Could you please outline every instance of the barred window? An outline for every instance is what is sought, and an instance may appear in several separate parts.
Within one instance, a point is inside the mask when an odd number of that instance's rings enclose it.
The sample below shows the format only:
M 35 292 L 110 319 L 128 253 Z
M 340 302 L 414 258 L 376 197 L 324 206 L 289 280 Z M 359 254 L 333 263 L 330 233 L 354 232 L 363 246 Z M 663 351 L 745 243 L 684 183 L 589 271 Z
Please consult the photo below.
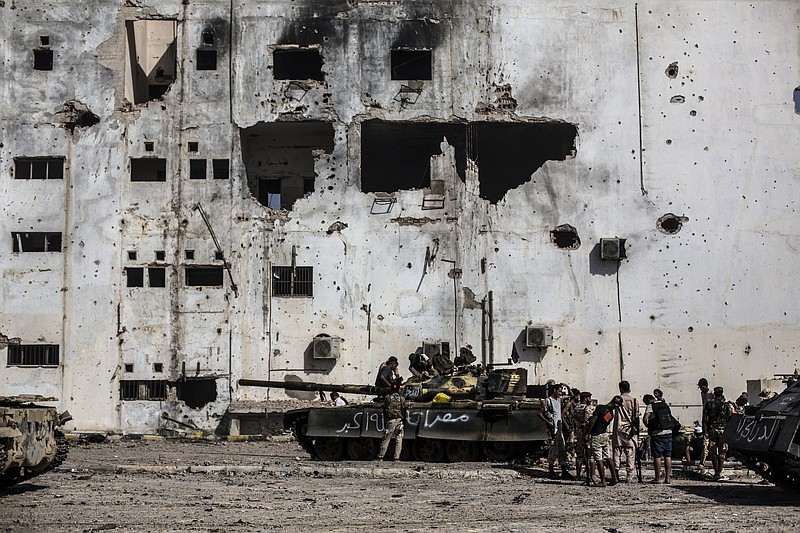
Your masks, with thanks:
M 25 158 L 21 157 L 14 159 L 14 179 L 32 179 L 36 180 L 53 179 L 63 179 L 64 175 L 64 157 L 58 157 L 55 158 L 49 157 Z
M 272 268 L 272 296 L 300 296 L 313 297 L 313 267 L 304 267 L 276 266 Z
M 12 250 L 14 253 L 25 252 L 61 252 L 62 244 L 62 234 L 59 232 L 12 232 Z
M 167 400 L 167 381 L 163 380 L 120 380 L 120 400 Z
M 8 346 L 8 366 L 59 366 L 59 345 L 31 344 L 17 344 Z

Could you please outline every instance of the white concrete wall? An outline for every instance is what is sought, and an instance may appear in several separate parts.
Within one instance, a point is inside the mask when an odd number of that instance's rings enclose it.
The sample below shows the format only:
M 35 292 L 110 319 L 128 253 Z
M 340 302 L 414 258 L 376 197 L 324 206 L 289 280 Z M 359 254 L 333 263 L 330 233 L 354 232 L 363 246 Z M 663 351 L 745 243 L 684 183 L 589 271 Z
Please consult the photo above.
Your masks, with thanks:
M 0 6 L 0 199 L 0 334 L 27 342 L 60 343 L 62 365 L 56 369 L 6 367 L 5 351 L 0 348 L 0 394 L 35 393 L 59 396 L 81 430 L 155 431 L 162 412 L 213 430 L 231 399 L 264 399 L 268 391 L 235 386 L 239 377 L 370 383 L 380 362 L 393 354 L 402 360 L 426 339 L 454 340 L 452 260 L 463 271 L 457 285 L 457 344 L 471 343 L 480 355 L 480 310 L 465 304 L 465 288 L 479 300 L 494 292 L 495 359 L 504 362 L 527 323 L 551 325 L 555 342 L 546 352 L 521 351 L 521 362 L 536 384 L 553 377 L 606 398 L 622 377 L 631 381 L 637 396 L 660 386 L 684 423 L 697 416 L 696 378 L 704 376 L 736 398 L 748 378 L 763 378 L 798 367 L 797 216 L 800 116 L 794 113 L 791 93 L 800 83 L 800 9 L 794 0 L 645 1 L 635 2 L 515 0 L 353 5 L 348 2 L 236 1 L 230 2 L 152 2 L 140 9 L 117 2 L 37 2 L 22 0 Z M 575 158 L 549 162 L 495 205 L 478 197 L 477 169 L 471 164 L 463 183 L 446 163 L 438 167 L 447 181 L 444 210 L 422 210 L 423 191 L 400 191 L 391 214 L 370 215 L 375 194 L 360 192 L 361 122 L 375 117 L 388 121 L 508 121 L 538 118 L 570 122 L 578 127 Z M 317 157 L 315 191 L 285 214 L 267 210 L 251 196 L 241 158 L 240 127 L 285 120 L 321 120 L 334 124 L 334 152 Z M 162 100 L 124 107 L 124 20 L 162 18 L 178 20 L 178 77 Z M 187 376 L 218 378 L 218 401 L 192 410 L 178 402 L 120 402 L 119 379 L 180 379 L 185 365 Z M 403 31 L 427 41 L 433 49 L 433 73 L 415 104 L 402 106 L 394 99 L 404 82 L 389 80 L 389 48 L 404 41 Z M 321 49 L 325 79 L 301 95 L 272 76 L 272 48 L 296 42 L 291 28 L 301 28 L 301 41 Z M 270 297 L 271 266 L 291 264 L 294 246 L 297 265 L 314 267 L 314 298 Z M 226 273 L 223 288 L 184 286 L 184 267 L 222 264 L 196 204 L 203 207 L 218 238 L 238 289 L 235 293 Z M 38 182 L 11 179 L 14 156 L 65 156 L 65 180 Z M 63 253 L 11 254 L 11 231 L 63 231 Z M 101 119 L 98 125 L 67 132 L 52 117 L 69 99 L 83 102 Z M 147 155 L 167 158 L 166 183 L 130 182 L 130 159 Z M 343 337 L 341 358 L 333 365 L 311 361 L 305 352 L 319 332 Z M 167 266 L 166 288 L 126 288 L 124 267 Z M 218 57 L 216 71 L 195 71 L 195 51 L 207 26 L 214 27 Z M 600 237 L 626 237 L 629 257 L 616 268 L 594 257 Z M 494 104 L 495 86 L 509 84 L 518 105 L 515 114 L 478 112 L 482 104 Z M 549 232 L 562 223 L 576 227 L 583 245 L 576 250 L 561 250 L 550 242 Z M 54 71 L 34 71 L 32 49 L 48 34 L 55 54 Z M 689 218 L 677 235 L 665 235 L 655 225 L 666 212 Z M 209 159 L 209 180 L 188 180 L 189 158 Z M 210 180 L 210 160 L 230 158 L 230 180 Z M 439 248 L 421 284 L 426 249 Z M 421 33 L 407 30 L 407 20 L 420 20 Z M 675 61 L 680 73 L 672 80 L 664 72 Z M 348 225 L 339 232 L 326 233 L 337 220 Z M 155 250 L 165 250 L 165 262 L 155 262 Z M 189 141 L 200 143 L 198 153 L 187 152 Z M 371 333 L 363 308 L 371 305 Z

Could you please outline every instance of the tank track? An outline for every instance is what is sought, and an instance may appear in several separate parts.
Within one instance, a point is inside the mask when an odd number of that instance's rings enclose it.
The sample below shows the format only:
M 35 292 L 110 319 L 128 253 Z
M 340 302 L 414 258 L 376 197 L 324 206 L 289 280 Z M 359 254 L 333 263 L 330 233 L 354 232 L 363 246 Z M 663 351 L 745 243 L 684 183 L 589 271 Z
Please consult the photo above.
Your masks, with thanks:
M 756 457 L 738 452 L 734 454 L 738 460 L 748 468 L 769 482 L 786 490 L 800 492 L 800 461 L 789 459 L 779 464 L 774 463 L 770 464 Z
M 308 412 L 306 411 L 294 415 L 290 422 L 292 431 L 295 438 L 302 448 L 312 456 L 316 458 L 316 453 L 313 446 L 313 438 L 306 435 L 306 432 L 308 424 Z
M 44 468 L 36 472 L 23 468 L 16 468 L 9 471 L 0 476 L 0 487 L 3 487 L 24 482 L 30 479 L 48 472 L 61 465 L 66 458 L 69 450 L 68 442 L 64 435 L 61 431 L 56 430 L 54 434 L 57 448 L 55 458 Z M 8 454 L 4 447 L 0 453 L 0 464 L 4 464 Z

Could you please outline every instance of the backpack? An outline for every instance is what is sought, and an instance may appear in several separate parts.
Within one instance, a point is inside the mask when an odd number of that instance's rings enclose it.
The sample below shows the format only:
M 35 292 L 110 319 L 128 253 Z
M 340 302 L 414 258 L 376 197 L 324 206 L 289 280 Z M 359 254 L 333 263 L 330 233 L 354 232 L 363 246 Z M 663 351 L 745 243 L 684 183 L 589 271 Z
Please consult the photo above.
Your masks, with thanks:
M 649 431 L 657 431 L 672 430 L 674 434 L 676 427 L 680 432 L 680 425 L 672 415 L 669 407 L 665 402 L 661 401 L 652 404 L 653 417 L 648 420 L 647 426 Z

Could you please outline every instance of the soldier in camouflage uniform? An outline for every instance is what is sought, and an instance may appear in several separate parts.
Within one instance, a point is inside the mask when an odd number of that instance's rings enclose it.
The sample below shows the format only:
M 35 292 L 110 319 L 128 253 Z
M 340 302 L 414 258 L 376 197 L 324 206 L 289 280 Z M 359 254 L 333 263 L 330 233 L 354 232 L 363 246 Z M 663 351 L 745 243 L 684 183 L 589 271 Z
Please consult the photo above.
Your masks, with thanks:
M 723 465 L 728 448 L 727 444 L 722 441 L 722 436 L 728 421 L 732 414 L 732 410 L 729 402 L 727 402 L 724 396 L 722 387 L 715 387 L 713 391 L 713 398 L 706 403 L 703 412 L 704 416 L 703 425 L 708 433 L 709 445 L 709 449 L 714 470 L 714 481 L 725 479 L 722 475 Z
M 395 439 L 394 456 L 394 461 L 399 461 L 402 449 L 402 443 L 404 435 L 404 417 L 406 408 L 405 401 L 399 393 L 399 385 L 396 381 L 391 384 L 391 390 L 384 400 L 384 435 L 381 442 L 379 453 L 377 460 L 383 460 L 388 448 L 389 443 L 393 437 Z
M 592 394 L 589 392 L 580 392 L 580 403 L 573 409 L 573 417 L 575 424 L 574 428 L 577 443 L 576 452 L 577 457 L 576 462 L 576 474 L 579 479 L 581 476 L 582 465 L 586 465 L 587 471 L 590 458 L 588 452 L 588 446 L 585 439 L 586 434 L 587 424 L 594 413 L 595 407 L 592 403 Z

